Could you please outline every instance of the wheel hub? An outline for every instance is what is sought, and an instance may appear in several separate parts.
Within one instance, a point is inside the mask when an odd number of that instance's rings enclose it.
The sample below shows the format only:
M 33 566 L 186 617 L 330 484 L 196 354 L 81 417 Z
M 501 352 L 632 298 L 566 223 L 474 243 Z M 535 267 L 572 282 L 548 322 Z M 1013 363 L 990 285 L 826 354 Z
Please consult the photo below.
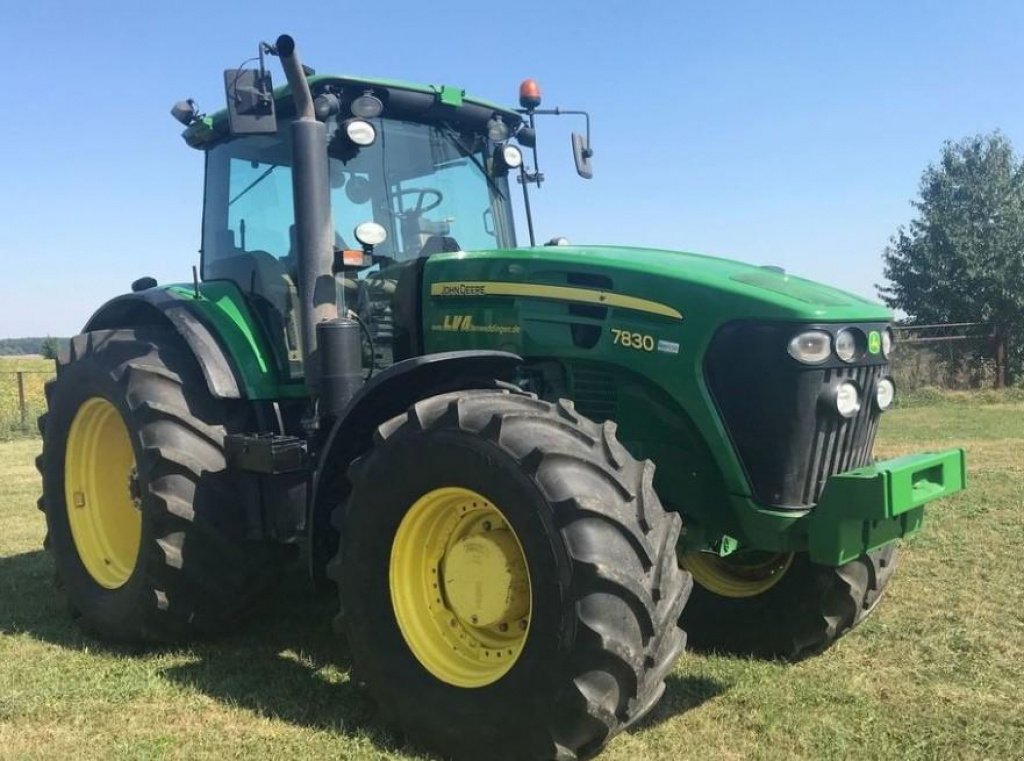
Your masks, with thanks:
M 515 538 L 508 529 L 489 530 L 490 524 L 486 520 L 484 533 L 470 535 L 457 540 L 446 553 L 442 574 L 445 595 L 451 609 L 461 621 L 476 627 L 506 626 L 511 622 L 525 615 L 528 607 L 525 573 L 521 552 Z
M 442 487 L 424 494 L 410 507 L 397 530 L 392 545 L 389 575 L 390 595 L 398 626 L 412 654 L 427 671 L 443 682 L 460 687 L 482 687 L 497 681 L 511 668 L 523 650 L 528 637 L 532 608 L 529 572 L 522 546 L 501 510 L 478 493 L 459 487 Z

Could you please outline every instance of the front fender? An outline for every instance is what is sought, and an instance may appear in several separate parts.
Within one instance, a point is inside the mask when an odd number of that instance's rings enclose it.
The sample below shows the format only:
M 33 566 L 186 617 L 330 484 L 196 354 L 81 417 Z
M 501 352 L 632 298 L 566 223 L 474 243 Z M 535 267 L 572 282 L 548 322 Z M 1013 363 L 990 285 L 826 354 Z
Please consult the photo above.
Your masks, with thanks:
M 371 447 L 373 433 L 380 424 L 402 413 L 419 400 L 439 394 L 462 389 L 495 388 L 501 382 L 512 382 L 523 359 L 514 354 L 497 351 L 452 351 L 419 356 L 397 363 L 370 379 L 353 399 L 342 416 L 335 421 L 320 450 L 313 478 L 312 512 L 308 524 L 310 574 L 317 583 L 323 582 L 325 565 L 336 550 L 337 536 L 330 525 L 331 511 L 347 494 L 347 482 L 344 476 L 349 463 Z

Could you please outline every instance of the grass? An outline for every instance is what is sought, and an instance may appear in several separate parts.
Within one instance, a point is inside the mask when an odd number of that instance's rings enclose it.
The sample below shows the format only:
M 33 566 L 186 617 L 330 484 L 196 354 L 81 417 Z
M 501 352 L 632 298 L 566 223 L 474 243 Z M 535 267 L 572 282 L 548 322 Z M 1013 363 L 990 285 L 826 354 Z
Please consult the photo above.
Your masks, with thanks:
M 36 419 L 45 409 L 44 383 L 55 373 L 54 361 L 35 357 L 11 356 L 0 356 L 0 441 L 36 434 Z M 25 401 L 25 412 L 23 416 L 19 405 L 18 372 L 21 372 Z
M 970 460 L 970 491 L 930 508 L 923 533 L 908 544 L 889 594 L 872 618 L 822 656 L 796 665 L 694 654 L 685 655 L 671 676 L 665 698 L 642 725 L 614 740 L 601 759 L 746 759 L 803 758 L 998 759 L 1024 756 L 1024 403 L 1004 401 L 980 406 L 945 404 L 898 409 L 884 417 L 879 456 L 957 445 L 966 446 Z M 32 463 L 40 441 L 26 439 L 0 444 L 0 758 L 218 759 L 227 758 L 423 759 L 376 723 L 372 708 L 349 682 L 343 644 L 330 632 L 331 602 L 308 595 L 298 569 L 258 620 L 234 637 L 188 648 L 141 651 L 107 648 L 73 628 L 52 585 L 51 561 L 39 549 L 45 526 L 34 505 L 40 486 Z

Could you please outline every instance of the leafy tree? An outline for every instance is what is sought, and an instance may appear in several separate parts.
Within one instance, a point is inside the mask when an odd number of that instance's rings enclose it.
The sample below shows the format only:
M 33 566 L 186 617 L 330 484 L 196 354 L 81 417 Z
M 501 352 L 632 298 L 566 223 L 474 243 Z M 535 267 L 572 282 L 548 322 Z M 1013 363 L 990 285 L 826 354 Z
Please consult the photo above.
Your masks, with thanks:
M 1009 348 L 1008 368 L 1011 375 L 1024 378 L 1024 167 L 1007 138 L 999 132 L 944 144 L 939 162 L 928 166 L 922 176 L 918 200 L 911 202 L 918 215 L 908 225 L 900 227 L 883 254 L 886 283 L 878 287 L 880 297 L 891 307 L 905 311 L 914 323 L 987 322 L 994 324 L 998 344 Z
M 43 341 L 40 348 L 40 352 L 45 359 L 56 359 L 59 351 L 59 340 L 51 336 L 47 336 Z

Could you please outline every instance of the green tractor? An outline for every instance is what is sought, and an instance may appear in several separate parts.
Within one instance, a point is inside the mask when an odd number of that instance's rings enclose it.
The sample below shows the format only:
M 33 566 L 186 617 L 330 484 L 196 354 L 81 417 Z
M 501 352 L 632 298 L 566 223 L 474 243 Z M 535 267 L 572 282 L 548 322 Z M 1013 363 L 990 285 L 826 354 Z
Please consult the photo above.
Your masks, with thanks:
M 534 244 L 527 186 L 537 185 L 535 116 L 567 112 L 542 108 L 535 83 L 525 81 L 517 110 L 486 103 L 453 87 L 320 75 L 301 65 L 290 37 L 260 45 L 259 68 L 226 71 L 227 110 L 204 117 L 190 100 L 174 106 L 188 145 L 205 153 L 201 268 L 188 283 L 162 286 L 145 277 L 93 314 L 48 387 L 40 467 L 49 546 L 72 611 L 84 627 L 109 641 L 179 641 L 232 628 L 252 610 L 302 548 L 315 583 L 337 587 L 354 672 L 387 718 L 411 739 L 452 758 L 588 758 L 653 707 L 686 640 L 703 648 L 793 659 L 820 652 L 872 612 L 897 566 L 895 541 L 920 529 L 924 503 L 964 488 L 964 457 L 960 449 L 873 463 L 872 446 L 880 416 L 892 403 L 890 313 L 869 301 L 768 268 L 692 254 L 631 248 Z M 531 246 L 517 247 L 511 197 L 521 184 Z M 572 137 L 578 172 L 591 176 L 589 131 Z M 263 55 L 279 57 L 289 86 L 273 90 Z M 535 151 L 530 172 L 517 145 Z

